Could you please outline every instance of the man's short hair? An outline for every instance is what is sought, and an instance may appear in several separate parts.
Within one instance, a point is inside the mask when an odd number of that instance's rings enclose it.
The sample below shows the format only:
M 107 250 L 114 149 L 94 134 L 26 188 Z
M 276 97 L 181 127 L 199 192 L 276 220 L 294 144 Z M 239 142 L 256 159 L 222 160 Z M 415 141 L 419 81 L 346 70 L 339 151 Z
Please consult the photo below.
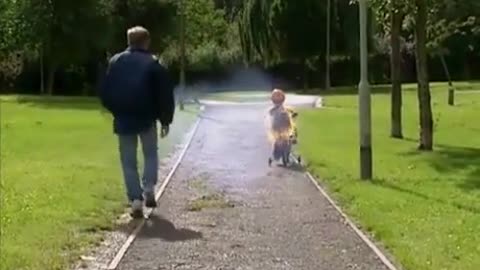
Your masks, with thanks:
M 128 46 L 136 48 L 140 48 L 145 46 L 150 39 L 150 35 L 149 31 L 145 28 L 141 26 L 136 26 L 127 30 L 127 38 Z

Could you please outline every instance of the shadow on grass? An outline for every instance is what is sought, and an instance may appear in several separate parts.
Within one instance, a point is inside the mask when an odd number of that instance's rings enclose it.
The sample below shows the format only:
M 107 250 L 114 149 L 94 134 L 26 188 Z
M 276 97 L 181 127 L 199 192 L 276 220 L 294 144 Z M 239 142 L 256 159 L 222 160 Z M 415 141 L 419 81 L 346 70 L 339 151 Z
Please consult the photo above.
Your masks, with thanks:
M 427 154 L 425 158 L 434 169 L 442 173 L 451 173 L 457 171 L 466 171 L 466 177 L 457 185 L 462 189 L 467 191 L 478 190 L 480 189 L 480 148 L 454 146 L 450 145 L 436 144 L 433 152 Z M 415 156 L 425 154 L 419 151 L 411 151 L 404 154 L 407 156 Z M 410 138 L 406 138 L 407 141 L 417 141 Z
M 149 218 L 145 223 L 145 225 L 142 229 L 142 231 L 139 235 L 139 237 L 144 238 L 159 238 L 168 242 L 176 242 L 192 240 L 199 239 L 203 238 L 203 233 L 199 232 L 188 229 L 182 228 L 176 228 L 174 224 L 168 220 L 163 217 L 158 215 L 152 214 Z
M 459 203 L 446 200 L 437 198 L 421 193 L 417 191 L 405 188 L 398 185 L 395 185 L 382 180 L 373 180 L 372 183 L 381 187 L 396 191 L 407 194 L 423 199 L 427 201 L 434 202 L 440 204 L 454 207 L 460 210 L 466 211 L 475 214 L 480 214 L 480 208 L 473 205 L 464 205 Z

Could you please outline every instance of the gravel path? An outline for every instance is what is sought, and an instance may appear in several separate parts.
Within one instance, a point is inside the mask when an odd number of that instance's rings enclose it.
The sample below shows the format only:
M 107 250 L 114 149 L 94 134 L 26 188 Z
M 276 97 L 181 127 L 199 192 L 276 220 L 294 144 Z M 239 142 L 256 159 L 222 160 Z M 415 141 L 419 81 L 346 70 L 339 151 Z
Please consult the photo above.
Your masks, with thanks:
M 183 161 L 161 200 L 159 208 L 154 212 L 118 267 L 121 270 L 200 269 L 247 269 L 262 270 L 279 269 L 332 270 L 355 269 L 374 270 L 387 269 L 344 221 L 341 217 L 298 168 L 268 167 L 267 160 L 271 149 L 267 140 L 263 118 L 266 110 L 266 105 L 227 106 L 218 105 L 208 107 L 203 114 L 201 124 Z

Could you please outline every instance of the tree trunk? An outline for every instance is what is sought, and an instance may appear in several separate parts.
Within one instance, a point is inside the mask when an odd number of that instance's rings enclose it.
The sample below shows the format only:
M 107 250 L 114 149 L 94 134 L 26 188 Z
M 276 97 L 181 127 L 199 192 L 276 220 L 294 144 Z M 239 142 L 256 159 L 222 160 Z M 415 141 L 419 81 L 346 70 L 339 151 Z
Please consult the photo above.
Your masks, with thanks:
M 455 91 L 447 65 L 443 54 L 439 54 L 441 55 L 439 56 L 447 78 L 448 82 L 448 105 L 453 106 L 454 106 L 455 102 Z
M 45 90 L 44 73 L 44 59 L 43 48 L 41 48 L 40 51 L 40 94 L 43 95 L 45 94 Z
M 51 64 L 49 67 L 48 71 L 47 86 L 47 93 L 49 96 L 53 96 L 54 88 L 55 77 L 56 67 L 54 64 Z
M 180 76 L 179 74 L 180 83 L 179 92 L 180 90 L 179 97 L 179 106 L 180 110 L 184 111 L 184 100 L 186 80 L 185 78 L 186 46 L 185 41 L 186 43 L 185 36 L 186 19 L 185 16 L 185 1 L 187 0 L 181 0 L 181 16 L 180 21 L 181 19 L 180 40 Z
M 419 114 L 420 126 L 420 135 L 419 150 L 429 151 L 433 150 L 433 124 L 430 89 L 429 87 L 428 68 L 427 64 L 428 58 L 426 45 L 427 31 L 426 33 L 427 15 L 427 7 L 426 0 L 416 0 L 416 5 L 417 9 L 416 18 L 415 39 L 416 43 L 416 63 L 418 87 Z
M 327 9 L 326 36 L 326 58 L 325 56 L 326 63 L 325 86 L 325 90 L 330 90 L 331 83 L 330 76 L 330 55 L 331 35 L 331 0 L 327 0 Z
M 392 10 L 391 15 L 391 57 L 390 61 L 391 65 L 391 80 L 392 84 L 391 101 L 391 137 L 396 138 L 403 138 L 402 127 L 402 92 L 401 69 L 401 53 L 400 40 L 401 30 L 403 18 L 403 14 L 398 11 Z
M 87 97 L 88 97 L 90 93 L 89 86 L 88 86 L 85 84 L 82 88 L 82 96 Z
M 307 61 L 308 60 L 304 59 L 303 64 L 303 69 L 304 67 L 303 74 L 303 78 L 304 92 L 306 93 L 308 91 L 309 87 L 309 70 L 308 66 Z
M 470 65 L 468 60 L 470 56 L 470 55 L 468 52 L 464 62 L 464 80 L 468 80 L 467 81 L 471 79 L 471 70 Z

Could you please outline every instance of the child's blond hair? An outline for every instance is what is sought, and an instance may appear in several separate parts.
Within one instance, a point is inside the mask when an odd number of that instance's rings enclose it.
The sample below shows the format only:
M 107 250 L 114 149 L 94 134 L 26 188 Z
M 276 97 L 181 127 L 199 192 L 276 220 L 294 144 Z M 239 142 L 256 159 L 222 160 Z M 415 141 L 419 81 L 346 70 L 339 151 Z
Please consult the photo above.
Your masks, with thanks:
M 282 105 L 280 106 L 276 106 L 270 109 L 268 115 L 269 113 L 268 130 L 268 136 L 271 141 L 276 141 L 280 139 L 286 139 L 290 138 L 290 136 L 294 134 L 295 128 L 295 123 L 292 116 L 294 112 L 292 109 Z

